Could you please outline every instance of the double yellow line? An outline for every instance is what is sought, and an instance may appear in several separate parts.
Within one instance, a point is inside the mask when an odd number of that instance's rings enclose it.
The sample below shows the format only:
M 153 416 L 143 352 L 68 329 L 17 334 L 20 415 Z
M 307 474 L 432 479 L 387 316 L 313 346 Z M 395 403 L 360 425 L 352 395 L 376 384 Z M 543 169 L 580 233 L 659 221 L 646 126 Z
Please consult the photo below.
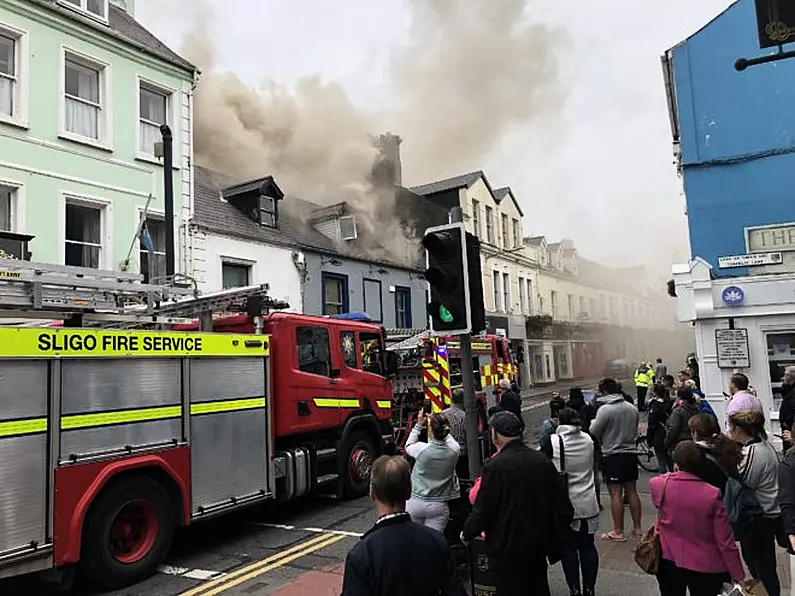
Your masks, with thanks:
M 284 566 L 292 561 L 333 544 L 348 536 L 340 534 L 321 534 L 321 535 L 303 542 L 295 546 L 218 578 L 205 583 L 181 594 L 180 596 L 213 596 L 224 592 L 234 587 L 258 577 L 274 569 Z

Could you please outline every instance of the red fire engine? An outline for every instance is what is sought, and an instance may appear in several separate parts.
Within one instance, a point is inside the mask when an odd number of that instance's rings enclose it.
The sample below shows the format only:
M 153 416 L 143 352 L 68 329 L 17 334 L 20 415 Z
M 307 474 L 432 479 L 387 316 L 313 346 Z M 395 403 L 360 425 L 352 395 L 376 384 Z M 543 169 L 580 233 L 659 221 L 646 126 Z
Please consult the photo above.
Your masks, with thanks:
M 64 319 L 63 328 L 28 326 L 0 327 L 0 512 L 5 520 L 0 537 L 0 578 L 50 569 L 62 570 L 65 584 L 79 563 L 94 582 L 108 589 L 132 584 L 152 574 L 167 554 L 175 528 L 272 499 L 288 500 L 323 488 L 349 498 L 367 493 L 372 458 L 391 448 L 391 378 L 398 368 L 394 354 L 384 351 L 384 330 L 371 324 L 279 312 L 244 315 L 258 332 L 214 333 L 204 331 L 220 309 L 267 306 L 266 287 L 254 287 L 172 302 L 189 291 L 140 283 L 140 276 L 0 259 L 0 316 L 12 319 Z M 163 326 L 201 314 L 202 331 L 163 330 Z

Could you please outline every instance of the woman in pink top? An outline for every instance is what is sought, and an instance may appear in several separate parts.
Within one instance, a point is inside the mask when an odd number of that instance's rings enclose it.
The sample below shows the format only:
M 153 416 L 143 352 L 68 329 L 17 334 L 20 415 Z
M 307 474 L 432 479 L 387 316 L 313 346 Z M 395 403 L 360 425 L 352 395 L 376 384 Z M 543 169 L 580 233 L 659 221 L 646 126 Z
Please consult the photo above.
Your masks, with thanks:
M 659 512 L 657 527 L 662 546 L 662 557 L 657 578 L 662 596 L 685 596 L 688 589 L 691 596 L 714 596 L 720 592 L 724 582 L 744 580 L 745 575 L 739 552 L 718 489 L 701 480 L 696 474 L 704 465 L 704 454 L 693 441 L 686 441 L 678 444 L 673 453 L 673 459 L 678 471 L 652 478 L 650 482 L 652 501 Z

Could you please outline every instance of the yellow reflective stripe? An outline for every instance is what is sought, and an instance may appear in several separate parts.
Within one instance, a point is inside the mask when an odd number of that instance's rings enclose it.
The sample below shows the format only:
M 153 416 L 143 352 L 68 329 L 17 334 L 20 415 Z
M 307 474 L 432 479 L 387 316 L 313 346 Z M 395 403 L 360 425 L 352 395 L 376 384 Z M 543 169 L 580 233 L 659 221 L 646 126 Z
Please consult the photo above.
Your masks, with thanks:
M 344 399 L 322 398 L 315 398 L 314 402 L 317 407 L 326 408 L 357 408 L 361 405 L 358 399 Z
M 379 400 L 376 402 L 377 406 L 377 407 L 386 409 L 391 408 L 391 402 L 389 401 L 385 401 Z
M 217 401 L 191 404 L 190 409 L 191 415 L 196 415 L 211 414 L 244 410 L 259 409 L 266 407 L 266 398 L 264 397 Z
M 449 364 L 446 358 L 439 356 L 437 359 L 441 367 L 444 371 L 448 371 L 449 369 Z
M 0 422 L 0 437 L 10 437 L 20 435 L 34 434 L 46 432 L 48 426 L 48 422 L 47 418 L 32 418 L 34 419 L 15 420 Z
M 147 408 L 100 413 L 69 415 L 61 417 L 61 430 L 71 430 L 102 426 L 161 420 L 180 417 L 182 413 L 182 406 L 166 406 L 162 407 Z

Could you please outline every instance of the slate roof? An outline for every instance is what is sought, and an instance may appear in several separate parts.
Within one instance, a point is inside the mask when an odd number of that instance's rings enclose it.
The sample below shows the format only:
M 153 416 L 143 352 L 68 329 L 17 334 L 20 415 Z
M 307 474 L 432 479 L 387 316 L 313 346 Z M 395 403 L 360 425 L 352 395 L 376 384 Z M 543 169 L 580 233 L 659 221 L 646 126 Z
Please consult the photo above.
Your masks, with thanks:
M 498 205 L 506 196 L 510 195 L 520 215 L 524 215 L 510 187 L 504 187 L 497 189 L 493 189 L 483 171 L 479 170 L 477 171 L 430 183 L 409 188 L 412 192 L 425 197 L 435 194 L 463 188 L 469 188 L 479 180 L 483 180 Z
M 65 17 L 91 27 L 98 31 L 112 36 L 140 50 L 175 66 L 193 72 L 199 69 L 173 51 L 138 22 L 123 10 L 111 3 L 109 4 L 108 25 L 104 24 L 86 16 L 75 10 L 67 8 L 57 3 L 57 0 L 31 0 L 38 4 L 43 5 Z
M 523 217 L 524 215 L 522 210 L 511 188 L 506 186 L 501 188 L 495 189 L 493 192 L 496 204 L 500 204 L 503 199 L 507 196 L 510 196 L 520 216 Z
M 532 237 L 524 237 L 524 243 L 535 246 L 540 246 L 545 240 L 545 236 L 536 236 Z
M 373 256 L 373 250 L 367 250 L 355 241 L 348 241 L 340 245 L 309 224 L 315 214 L 339 208 L 339 204 L 326 208 L 300 198 L 289 196 L 279 202 L 278 229 L 262 226 L 248 217 L 233 205 L 221 199 L 223 189 L 232 186 L 231 180 L 222 174 L 200 166 L 194 166 L 194 225 L 211 232 L 230 237 L 266 244 L 298 249 L 410 270 L 420 270 L 406 264 L 396 257 L 391 259 L 386 252 L 365 230 L 360 230 L 360 238 L 365 239 L 380 252 L 388 256 Z M 260 178 L 252 188 L 259 188 Z M 236 188 L 250 184 L 246 182 Z

